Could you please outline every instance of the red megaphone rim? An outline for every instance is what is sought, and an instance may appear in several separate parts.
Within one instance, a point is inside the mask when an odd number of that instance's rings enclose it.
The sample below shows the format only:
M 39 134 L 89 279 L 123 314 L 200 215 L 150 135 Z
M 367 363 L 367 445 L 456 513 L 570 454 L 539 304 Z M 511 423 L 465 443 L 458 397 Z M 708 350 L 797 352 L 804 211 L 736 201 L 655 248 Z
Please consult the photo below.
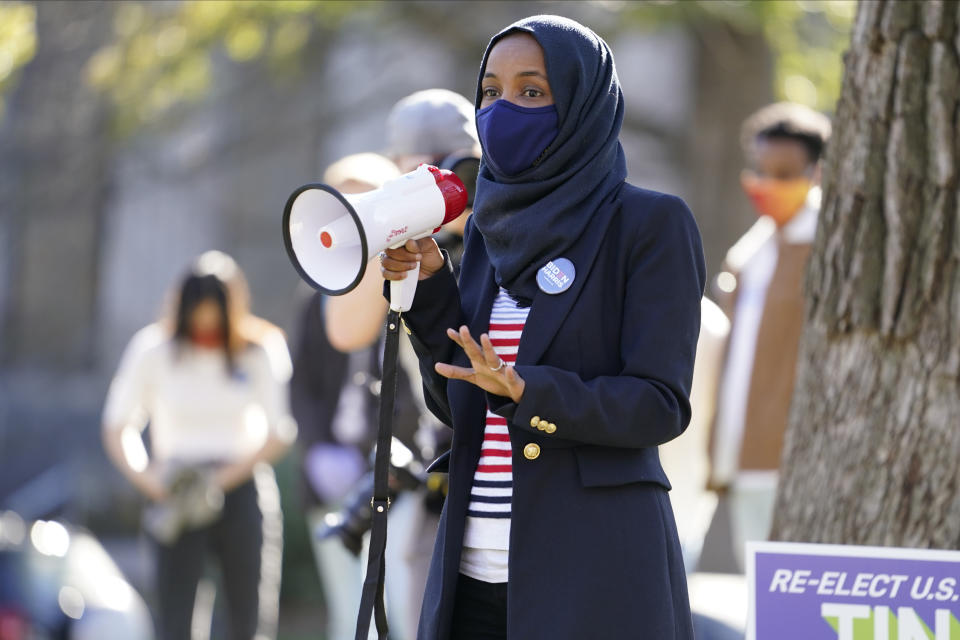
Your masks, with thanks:
M 459 177 L 452 171 L 428 165 L 428 170 L 432 173 L 444 199 L 445 205 L 445 214 L 441 226 L 455 219 L 461 215 L 467 206 L 468 198 L 467 190 Z

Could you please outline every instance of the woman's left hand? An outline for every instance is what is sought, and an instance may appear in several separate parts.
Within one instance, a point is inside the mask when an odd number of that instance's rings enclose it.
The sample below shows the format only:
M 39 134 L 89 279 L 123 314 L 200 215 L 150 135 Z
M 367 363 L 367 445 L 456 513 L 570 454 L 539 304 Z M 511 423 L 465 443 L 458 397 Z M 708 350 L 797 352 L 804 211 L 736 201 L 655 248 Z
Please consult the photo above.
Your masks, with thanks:
M 437 363 L 434 369 L 445 378 L 465 380 L 493 394 L 509 398 L 515 403 L 519 403 L 526 384 L 517 373 L 513 366 L 505 364 L 495 352 L 488 335 L 481 333 L 479 345 L 472 337 L 467 326 L 463 325 L 458 332 L 452 329 L 447 330 L 447 336 L 462 348 L 470 360 L 471 368 L 458 367 L 449 364 Z

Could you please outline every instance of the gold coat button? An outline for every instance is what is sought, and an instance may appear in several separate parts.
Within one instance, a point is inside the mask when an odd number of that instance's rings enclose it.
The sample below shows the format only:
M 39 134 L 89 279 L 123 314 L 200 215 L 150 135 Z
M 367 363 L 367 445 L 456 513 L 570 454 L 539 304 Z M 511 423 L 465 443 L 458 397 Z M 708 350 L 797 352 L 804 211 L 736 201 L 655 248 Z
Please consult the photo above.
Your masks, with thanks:
M 540 454 L 540 447 L 535 443 L 529 443 L 524 447 L 523 452 L 524 456 L 529 460 L 534 460 L 538 458 Z
M 536 428 L 538 427 L 541 420 L 539 416 L 536 416 L 532 417 L 530 422 L 530 426 Z
M 544 428 L 545 432 L 549 434 L 553 434 L 557 429 L 556 425 L 553 423 L 548 423 Z

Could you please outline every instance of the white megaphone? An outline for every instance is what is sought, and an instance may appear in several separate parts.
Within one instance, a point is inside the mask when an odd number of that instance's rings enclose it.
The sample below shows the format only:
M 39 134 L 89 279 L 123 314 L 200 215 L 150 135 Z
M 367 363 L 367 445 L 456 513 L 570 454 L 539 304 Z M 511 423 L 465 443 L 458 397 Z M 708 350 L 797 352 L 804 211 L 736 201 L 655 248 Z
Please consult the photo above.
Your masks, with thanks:
M 300 275 L 315 288 L 328 295 L 342 295 L 356 287 L 362 279 L 367 262 L 384 249 L 402 246 L 409 239 L 419 239 L 430 235 L 462 213 L 466 206 L 468 197 L 463 183 L 453 172 L 428 165 L 422 165 L 415 170 L 385 183 L 378 189 L 366 193 L 345 195 L 328 185 L 317 183 L 300 186 L 289 198 L 284 209 L 283 232 L 287 253 Z M 408 311 L 412 303 L 419 274 L 419 265 L 401 281 L 391 281 L 391 310 Z

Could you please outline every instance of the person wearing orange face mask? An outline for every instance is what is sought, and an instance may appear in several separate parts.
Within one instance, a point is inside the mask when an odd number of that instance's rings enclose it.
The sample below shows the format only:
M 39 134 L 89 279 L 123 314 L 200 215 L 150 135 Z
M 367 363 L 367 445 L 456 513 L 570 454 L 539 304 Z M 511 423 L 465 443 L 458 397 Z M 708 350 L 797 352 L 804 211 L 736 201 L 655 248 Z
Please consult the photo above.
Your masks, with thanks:
M 760 218 L 728 251 L 723 267 L 714 284 L 713 295 L 732 323 L 717 389 L 716 412 L 711 438 L 709 486 L 722 496 L 718 513 L 728 512 L 734 555 L 742 571 L 745 541 L 766 539 L 772 519 L 778 469 L 793 389 L 795 365 L 803 320 L 802 277 L 814 237 L 820 205 L 821 158 L 830 133 L 829 118 L 801 104 L 778 103 L 762 108 L 745 121 L 741 134 L 747 165 L 741 175 L 741 185 Z

